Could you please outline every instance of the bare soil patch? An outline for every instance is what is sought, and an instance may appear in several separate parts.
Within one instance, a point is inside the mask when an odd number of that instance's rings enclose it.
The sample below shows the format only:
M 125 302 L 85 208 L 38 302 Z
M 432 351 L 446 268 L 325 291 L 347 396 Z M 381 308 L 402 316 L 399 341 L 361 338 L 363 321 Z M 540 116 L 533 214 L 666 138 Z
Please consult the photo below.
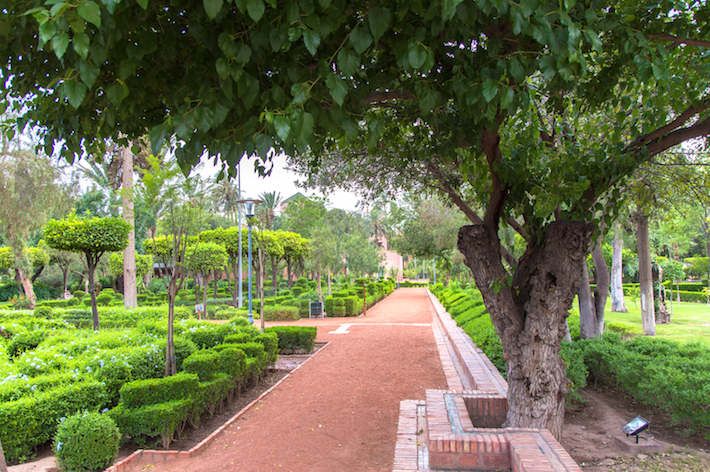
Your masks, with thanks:
M 681 427 L 671 426 L 669 418 L 661 412 L 640 405 L 632 399 L 617 392 L 588 389 L 582 393 L 586 403 L 568 411 L 566 415 L 562 441 L 563 445 L 584 470 L 594 472 L 619 471 L 639 472 L 678 471 L 697 472 L 710 470 L 710 455 L 707 450 L 709 445 L 701 436 L 688 436 Z M 650 429 L 641 437 L 653 438 L 663 447 L 663 451 L 653 453 L 641 450 L 628 450 L 616 440 L 625 437 L 620 428 L 636 415 L 640 415 L 650 421 Z M 642 444 L 646 441 L 641 439 Z

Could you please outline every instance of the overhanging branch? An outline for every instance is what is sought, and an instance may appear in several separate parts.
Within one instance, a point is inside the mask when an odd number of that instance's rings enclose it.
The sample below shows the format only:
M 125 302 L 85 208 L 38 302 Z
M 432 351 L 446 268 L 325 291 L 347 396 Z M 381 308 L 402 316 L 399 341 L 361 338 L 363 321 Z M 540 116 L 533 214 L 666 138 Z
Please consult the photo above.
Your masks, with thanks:
M 658 41 L 670 42 L 676 45 L 684 45 L 702 47 L 706 48 L 710 48 L 710 41 L 700 39 L 688 38 L 684 38 L 669 34 L 663 33 L 657 34 L 651 34 L 647 36 L 651 39 Z
M 466 203 L 456 189 L 453 188 L 448 182 L 445 176 L 439 167 L 431 160 L 426 163 L 430 172 L 436 179 L 439 184 L 439 188 L 449 196 L 454 204 L 464 213 L 469 220 L 475 224 L 480 224 L 483 222 L 479 215 Z

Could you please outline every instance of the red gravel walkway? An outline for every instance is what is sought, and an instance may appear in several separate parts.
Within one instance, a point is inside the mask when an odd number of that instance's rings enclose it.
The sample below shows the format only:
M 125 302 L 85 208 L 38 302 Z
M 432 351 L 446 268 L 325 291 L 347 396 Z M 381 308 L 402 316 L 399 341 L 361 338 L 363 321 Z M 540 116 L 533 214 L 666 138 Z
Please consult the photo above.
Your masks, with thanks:
M 314 324 L 318 326 L 318 339 L 331 342 L 326 348 L 288 378 L 193 457 L 156 464 L 143 464 L 136 470 L 165 471 L 309 471 L 391 471 L 400 400 L 424 397 L 424 390 L 428 388 L 446 388 L 446 381 L 441 368 L 431 327 L 432 309 L 425 289 L 400 289 L 369 311 L 367 317 L 352 319 L 303 320 L 297 324 Z M 344 323 L 352 323 L 347 334 L 328 334 Z

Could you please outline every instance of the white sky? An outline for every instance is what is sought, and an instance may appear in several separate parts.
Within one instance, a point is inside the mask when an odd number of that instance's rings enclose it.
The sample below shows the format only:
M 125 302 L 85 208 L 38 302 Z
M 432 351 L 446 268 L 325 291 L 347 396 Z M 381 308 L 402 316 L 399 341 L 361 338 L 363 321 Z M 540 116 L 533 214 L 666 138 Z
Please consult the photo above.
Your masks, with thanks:
M 280 155 L 273 158 L 274 166 L 271 175 L 264 177 L 259 176 L 254 167 L 254 160 L 242 160 L 241 165 L 242 176 L 241 183 L 242 191 L 245 198 L 256 198 L 260 193 L 275 191 L 280 193 L 282 201 L 298 192 L 310 196 L 324 196 L 328 199 L 329 207 L 338 208 L 353 211 L 357 210 L 357 204 L 361 199 L 356 193 L 339 191 L 326 195 L 318 191 L 305 190 L 295 185 L 299 178 L 298 174 L 286 168 L 286 156 Z M 202 176 L 215 176 L 220 169 L 210 162 L 202 162 L 199 171 Z

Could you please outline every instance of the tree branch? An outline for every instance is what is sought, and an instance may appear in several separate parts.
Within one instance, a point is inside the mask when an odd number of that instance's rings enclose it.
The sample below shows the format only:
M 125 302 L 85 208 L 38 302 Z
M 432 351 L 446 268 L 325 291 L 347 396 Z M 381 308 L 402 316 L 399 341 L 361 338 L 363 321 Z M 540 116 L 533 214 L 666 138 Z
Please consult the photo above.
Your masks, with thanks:
M 446 193 L 450 197 L 452 201 L 469 219 L 469 220 L 475 224 L 482 224 L 483 222 L 479 215 L 466 203 L 458 192 L 448 183 L 446 178 L 441 170 L 433 161 L 430 160 L 426 163 L 429 170 L 439 183 L 440 189 Z
M 702 47 L 706 48 L 710 48 L 710 41 L 698 39 L 688 38 L 683 38 L 669 34 L 665 33 L 659 33 L 657 34 L 649 34 L 648 37 L 653 40 L 659 41 L 670 42 L 676 45 L 684 45 Z
M 706 136 L 710 135 L 710 116 L 690 126 L 677 129 L 666 135 L 662 138 L 650 143 L 645 146 L 649 156 L 654 156 L 661 153 L 670 148 L 690 139 Z
M 514 217 L 508 216 L 505 220 L 507 224 L 517 232 L 524 240 L 529 241 L 529 236 L 526 231 L 523 227 Z
M 497 127 L 494 129 L 487 129 L 483 131 L 482 138 L 482 148 L 486 157 L 492 181 L 491 193 L 484 217 L 484 221 L 487 227 L 493 231 L 497 231 L 498 226 L 506 198 L 508 194 L 508 190 L 501 181 L 496 170 L 496 166 L 502 161 L 502 156 L 499 145 L 500 139 Z M 500 124 L 500 116 L 495 120 Z
M 684 111 L 675 118 L 665 125 L 651 132 L 641 136 L 636 139 L 626 147 L 627 151 L 638 148 L 664 137 L 666 135 L 676 129 L 694 116 L 710 108 L 710 99 L 706 99 L 703 101 L 690 107 Z

